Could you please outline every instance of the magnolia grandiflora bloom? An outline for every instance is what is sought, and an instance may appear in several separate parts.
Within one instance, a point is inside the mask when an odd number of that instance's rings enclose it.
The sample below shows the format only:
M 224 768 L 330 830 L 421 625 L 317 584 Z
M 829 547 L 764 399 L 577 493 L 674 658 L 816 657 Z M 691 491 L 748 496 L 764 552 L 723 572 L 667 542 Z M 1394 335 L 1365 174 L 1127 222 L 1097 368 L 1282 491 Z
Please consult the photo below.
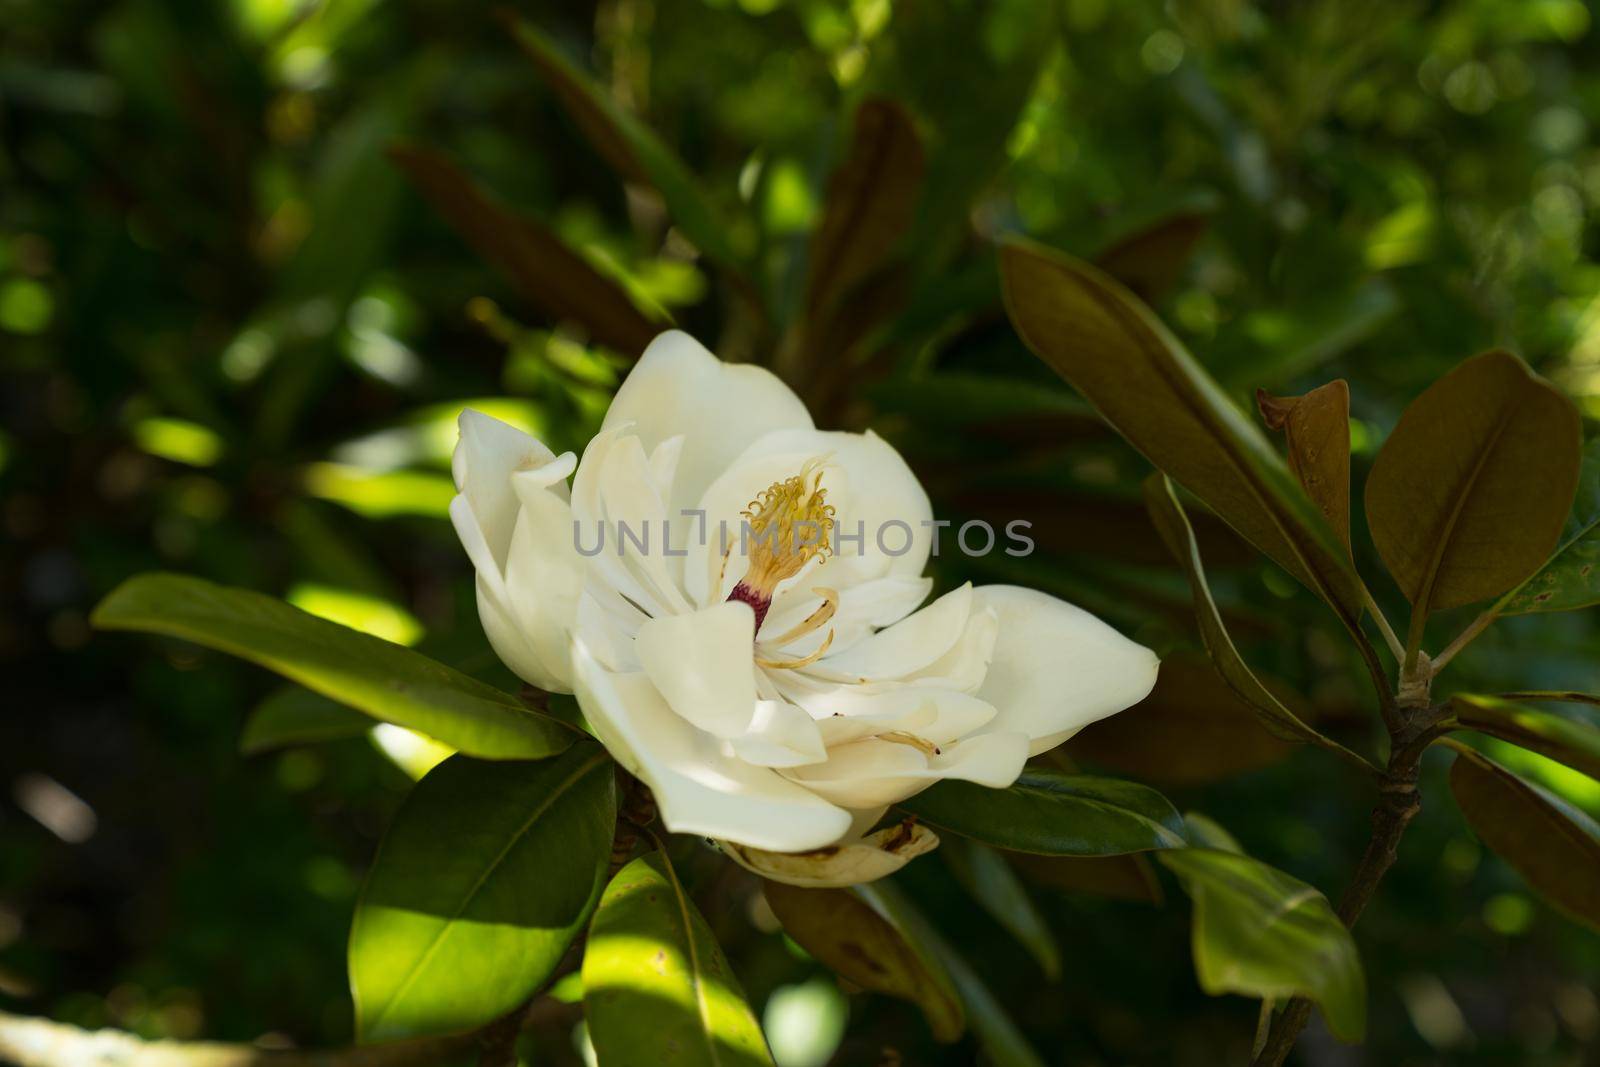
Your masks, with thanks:
M 1015 782 L 1027 758 L 1143 698 L 1155 683 L 1157 657 L 1071 604 L 1023 587 L 964 585 L 923 606 L 933 585 L 923 574 L 936 531 L 927 494 L 897 452 L 876 435 L 817 431 L 801 401 L 771 373 L 755 366 L 723 364 L 683 332 L 668 332 L 653 342 L 630 373 L 580 461 L 480 413 L 462 414 L 451 519 L 475 567 L 481 621 L 496 652 L 523 680 L 549 691 L 575 692 L 588 723 L 616 759 L 651 788 L 667 828 L 716 839 L 739 863 L 799 885 L 849 884 L 883 876 L 938 842 L 928 829 L 906 823 L 869 833 L 890 806 L 947 777 L 999 788 Z

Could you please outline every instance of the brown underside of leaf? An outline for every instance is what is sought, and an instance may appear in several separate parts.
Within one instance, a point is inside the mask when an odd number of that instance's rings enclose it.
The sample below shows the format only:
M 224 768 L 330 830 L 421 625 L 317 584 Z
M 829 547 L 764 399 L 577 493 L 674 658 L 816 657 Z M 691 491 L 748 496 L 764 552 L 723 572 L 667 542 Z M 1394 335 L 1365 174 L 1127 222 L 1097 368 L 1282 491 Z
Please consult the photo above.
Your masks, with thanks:
M 1350 550 L 1350 473 L 1349 384 L 1340 378 L 1298 397 L 1278 397 L 1258 389 L 1255 400 L 1268 428 L 1285 434 L 1290 469 L 1346 548 Z
M 1183 277 L 1195 247 L 1208 228 L 1207 216 L 1198 212 L 1183 212 L 1169 216 L 1119 239 L 1094 257 L 1094 263 L 1147 303 L 1156 303 Z

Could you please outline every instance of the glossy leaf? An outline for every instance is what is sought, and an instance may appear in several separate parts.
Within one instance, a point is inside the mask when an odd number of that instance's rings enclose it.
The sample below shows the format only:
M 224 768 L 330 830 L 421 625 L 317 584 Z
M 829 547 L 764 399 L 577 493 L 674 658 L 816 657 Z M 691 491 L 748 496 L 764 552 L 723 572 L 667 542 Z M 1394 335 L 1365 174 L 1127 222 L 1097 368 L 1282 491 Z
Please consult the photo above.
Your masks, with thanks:
M 1184 211 L 1163 218 L 1119 239 L 1095 256 L 1094 264 L 1122 284 L 1142 301 L 1153 304 L 1164 296 L 1183 276 L 1196 246 L 1207 230 L 1208 220 L 1206 214 L 1196 211 Z
M 999 852 L 973 841 L 958 836 L 943 842 L 939 852 L 963 886 L 1003 928 L 1012 934 L 1035 959 L 1046 976 L 1053 980 L 1058 979 L 1061 972 L 1060 951 L 1053 934 L 1018 875 Z
M 285 686 L 264 699 L 249 715 L 239 741 L 240 753 L 251 755 L 279 748 L 344 739 L 363 735 L 374 726 L 370 717 L 320 694 L 298 686 Z
M 1202 989 L 1211 994 L 1237 993 L 1252 997 L 1283 999 L 1303 995 L 1319 1003 L 1330 1030 L 1344 1041 L 1360 1040 L 1366 1025 L 1366 983 L 1358 953 L 1351 936 L 1320 891 L 1248 856 L 1225 850 L 1196 848 L 1159 853 L 1156 858 L 1176 874 L 1193 901 L 1192 940 L 1196 970 Z
M 1507 615 L 1574 610 L 1600 604 L 1600 438 L 1594 438 L 1584 449 L 1578 488 L 1560 545 L 1552 556 L 1537 573 L 1507 595 L 1497 607 L 1499 613 Z
M 1462 725 L 1548 757 L 1600 780 L 1600 729 L 1556 714 L 1493 696 L 1470 694 L 1455 694 L 1450 701 L 1456 718 Z
M 106 597 L 95 610 L 92 621 L 98 628 L 149 632 L 177 637 L 249 660 L 379 720 L 414 729 L 466 754 L 489 759 L 536 759 L 564 751 L 581 735 L 574 729 L 523 708 L 513 697 L 408 649 L 313 616 L 275 598 L 182 575 L 154 573 L 130 578 Z
M 901 807 L 933 825 L 1007 850 L 1048 855 L 1099 856 L 1184 847 L 1182 820 L 1169 801 L 1151 788 L 1115 779 L 1067 774 L 1030 768 L 1010 788 L 996 789 L 948 779 L 901 803 Z
M 1198 497 L 1245 538 L 1330 603 L 1352 627 L 1360 616 L 1362 597 L 1346 551 L 1260 430 L 1244 417 L 1182 345 L 1136 297 L 1097 268 L 1032 244 L 1010 243 L 1001 249 L 1004 298 L 1012 322 L 1028 347 L 1084 395 L 1113 427 L 1158 467 Z
M 725 266 L 740 268 L 745 257 L 736 249 L 729 228 L 699 188 L 693 175 L 678 157 L 638 119 L 616 104 L 594 80 L 565 57 L 538 28 L 510 13 L 504 17 L 515 40 L 531 60 L 587 140 L 604 159 L 628 181 L 650 185 L 660 194 L 670 216 L 691 242 L 705 254 Z
M 815 958 L 855 986 L 913 1003 L 921 1010 L 936 1041 L 953 1042 L 963 1034 L 965 1019 L 961 1000 L 942 964 L 862 895 L 849 889 L 803 888 L 771 881 L 763 883 L 766 900 L 788 935 Z
M 1216 781 L 1271 765 L 1285 759 L 1293 748 L 1264 729 L 1256 711 L 1225 682 L 1213 664 L 1200 655 L 1181 653 L 1164 658 L 1154 689 L 1143 701 L 1113 716 L 1088 725 L 1066 743 L 1066 752 L 1124 776 L 1164 785 L 1194 785 Z
M 910 229 L 915 213 L 924 167 L 924 153 L 912 119 L 901 105 L 886 99 L 868 99 L 857 108 L 850 147 L 842 164 L 830 179 L 822 217 L 810 245 L 807 291 L 808 317 L 818 323 L 844 295 L 867 280 L 890 257 Z
M 586 741 L 551 760 L 488 762 L 457 756 L 439 765 L 416 786 L 396 815 L 373 864 L 356 909 L 348 950 L 358 1035 L 366 1041 L 466 1029 L 485 1024 L 522 1003 L 546 981 L 588 919 L 603 885 L 615 821 L 613 763 L 598 745 Z
M 1325 384 L 1299 397 L 1277 397 L 1259 389 L 1255 397 L 1266 426 L 1284 434 L 1291 471 L 1348 550 L 1350 546 L 1350 404 L 1348 383 L 1341 379 Z
M 1144 488 L 1148 510 L 1155 526 L 1188 577 L 1195 606 L 1196 619 L 1203 643 L 1223 680 L 1256 714 L 1264 726 L 1278 738 L 1293 741 L 1321 741 L 1321 736 L 1279 701 L 1256 677 L 1237 651 L 1223 623 L 1207 582 L 1192 528 L 1170 482 L 1164 476 L 1156 475 L 1146 480 Z
M 1367 520 L 1380 557 L 1421 616 L 1498 595 L 1534 573 L 1556 546 L 1576 489 L 1580 456 L 1580 422 L 1573 404 L 1509 352 L 1493 351 L 1469 359 L 1429 387 L 1408 406 L 1376 458 L 1365 488 Z
M 669 860 L 659 850 L 633 860 L 610 881 L 591 924 L 582 970 L 585 1014 L 589 1035 L 600 1063 L 615 1067 L 747 1067 L 772 1063 L 760 1028 L 712 932 L 688 896 Z
M 969 1023 L 983 1049 L 984 1061 L 999 1067 L 1043 1067 L 1043 1062 L 1001 1004 L 975 970 L 940 934 L 936 927 L 926 919 L 910 898 L 889 878 L 856 887 L 855 891 L 880 914 L 889 918 L 915 943 L 920 946 L 946 970 L 959 993 Z
M 525 298 L 557 321 L 570 320 L 581 326 L 591 337 L 623 354 L 635 357 L 669 324 L 650 320 L 617 283 L 601 274 L 550 230 L 529 219 L 517 215 L 495 201 L 446 156 L 425 149 L 404 147 L 392 149 L 389 154 L 428 200 L 479 254 L 499 268 Z
M 1543 898 L 1576 920 L 1600 931 L 1600 829 L 1588 816 L 1464 745 L 1451 745 L 1459 754 L 1450 771 L 1450 788 L 1469 825 L 1485 845 L 1506 860 Z

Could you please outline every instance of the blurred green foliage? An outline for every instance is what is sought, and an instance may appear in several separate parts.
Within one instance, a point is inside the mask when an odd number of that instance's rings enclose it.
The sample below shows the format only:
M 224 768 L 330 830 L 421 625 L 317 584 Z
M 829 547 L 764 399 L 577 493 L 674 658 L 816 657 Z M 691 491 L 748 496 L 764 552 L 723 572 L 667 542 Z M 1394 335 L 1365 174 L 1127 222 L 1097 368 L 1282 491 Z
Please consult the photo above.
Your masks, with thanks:
M 0 0 L 0 649 L 8 684 L 0 747 L 7 798 L 0 855 L 0 997 L 12 1009 L 165 1036 L 340 1042 L 352 1032 L 343 951 L 356 885 L 410 780 L 364 738 L 243 758 L 235 753 L 243 716 L 274 689 L 264 673 L 185 645 L 89 634 L 87 609 L 126 574 L 161 567 L 257 588 L 394 638 L 510 688 L 479 631 L 466 562 L 445 520 L 455 413 L 469 403 L 535 431 L 559 451 L 586 441 L 627 361 L 552 319 L 465 245 L 384 156 L 400 140 L 443 150 L 509 207 L 545 224 L 653 316 L 668 316 L 728 356 L 766 359 L 805 301 L 805 238 L 817 224 L 859 100 L 886 95 L 913 113 L 927 153 L 903 299 L 822 417 L 891 435 L 929 485 L 940 515 L 1029 517 L 1044 553 L 1028 560 L 941 558 L 940 576 L 1022 580 L 1075 600 L 1163 651 L 1192 643 L 1186 589 L 1143 518 L 1136 489 L 1144 470 L 1016 340 L 999 309 L 991 239 L 1015 230 L 1086 257 L 1175 213 L 1206 220 L 1191 258 L 1176 253 L 1162 314 L 1236 397 L 1350 379 L 1358 478 L 1405 403 L 1440 373 L 1484 347 L 1510 346 L 1600 417 L 1600 139 L 1600 35 L 1580 0 L 1112 3 L 1108 0 L 531 0 L 518 10 L 683 158 L 746 268 L 735 276 L 702 256 L 591 147 L 486 3 L 433 0 Z M 1442 799 L 1443 762 L 1428 762 L 1423 785 L 1434 795 L 1359 934 L 1371 991 L 1369 1046 L 1349 1053 L 1314 1028 L 1302 1054 L 1309 1063 L 1581 1064 L 1600 1046 L 1600 941 L 1539 906 Z M 1242 1054 L 1255 1005 L 1201 994 L 1190 961 L 1185 907 L 1169 881 L 1164 906 L 1043 888 L 1038 896 L 1063 947 L 1062 979 L 1051 983 L 935 855 L 903 879 L 1050 1063 L 1213 1063 Z M 909 1005 L 833 994 L 819 967 L 787 948 L 741 874 L 691 850 L 684 871 L 770 1033 L 845 1032 L 837 1062 L 971 1062 L 971 1046 L 937 1047 Z M 1318 752 L 1297 751 L 1273 767 L 1168 794 L 1217 817 L 1254 854 L 1335 895 L 1366 838 L 1367 787 Z M 1253 664 L 1287 683 L 1346 743 L 1371 745 L 1367 700 L 1325 614 L 1284 577 L 1219 540 L 1205 548 L 1218 596 Z M 1460 687 L 1600 690 L 1600 640 L 1591 615 L 1503 620 L 1451 668 Z M 1496 741 L 1495 757 L 1597 813 L 1600 784 Z M 529 1036 L 540 1063 L 576 1059 L 573 1008 Z M 1471 615 L 1436 619 L 1434 648 Z M 1357 556 L 1380 575 L 1357 515 Z

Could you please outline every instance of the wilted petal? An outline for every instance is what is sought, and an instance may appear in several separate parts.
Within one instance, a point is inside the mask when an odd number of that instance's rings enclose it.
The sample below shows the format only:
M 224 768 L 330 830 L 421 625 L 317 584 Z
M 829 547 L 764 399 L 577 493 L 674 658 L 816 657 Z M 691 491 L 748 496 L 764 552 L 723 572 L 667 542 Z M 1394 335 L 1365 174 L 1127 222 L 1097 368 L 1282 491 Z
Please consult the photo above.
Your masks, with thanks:
M 1025 732 L 1032 739 L 1031 752 L 1036 754 L 1057 745 L 1084 726 L 1133 705 L 1148 695 L 1155 683 L 1159 662 L 1153 651 L 1130 640 L 1082 609 L 1043 593 L 1016 586 L 987 586 L 976 589 L 977 603 L 995 611 L 999 624 L 989 669 L 976 695 L 1000 710 L 990 729 Z
M 841 887 L 871 882 L 893 873 L 911 860 L 936 848 L 940 840 L 933 831 L 910 819 L 852 842 L 801 853 L 781 853 L 754 849 L 728 842 L 720 842 L 724 852 L 745 868 L 765 878 L 807 888 Z
M 757 848 L 782 852 L 808 851 L 835 843 L 851 827 L 851 814 L 770 770 L 722 754 L 720 741 L 693 726 L 669 707 L 645 674 L 613 674 L 599 666 L 579 639 L 573 646 L 575 688 L 585 717 L 611 753 L 652 790 L 664 824 L 673 832 L 699 834 Z

